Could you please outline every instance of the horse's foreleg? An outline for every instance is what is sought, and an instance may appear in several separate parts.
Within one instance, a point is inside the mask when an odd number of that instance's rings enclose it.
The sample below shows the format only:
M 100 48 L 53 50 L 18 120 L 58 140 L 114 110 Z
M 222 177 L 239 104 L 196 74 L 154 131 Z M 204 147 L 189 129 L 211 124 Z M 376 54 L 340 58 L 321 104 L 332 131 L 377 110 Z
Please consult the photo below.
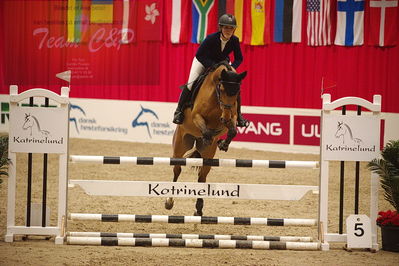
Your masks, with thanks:
M 198 182 L 201 183 L 205 183 L 206 181 L 207 176 L 211 169 L 211 167 L 209 166 L 202 166 L 199 172 L 198 173 Z M 216 151 L 217 147 L 216 143 L 212 143 L 214 144 L 210 146 L 201 154 L 203 158 L 209 159 L 214 158 Z M 196 212 L 193 214 L 196 216 L 202 216 L 203 214 L 202 209 L 203 211 L 204 200 L 201 198 L 197 198 L 196 205 Z
M 183 136 L 182 128 L 178 127 L 177 128 L 173 137 L 173 157 L 176 158 L 182 158 L 185 152 L 192 148 L 194 144 L 194 137 L 191 137 L 187 135 Z M 174 177 L 173 178 L 173 182 L 177 182 L 178 178 L 181 173 L 182 169 L 180 165 L 175 165 L 173 168 Z M 173 208 L 174 202 L 173 198 L 169 197 L 168 197 L 165 202 L 165 208 L 169 210 Z
M 179 176 L 182 170 L 180 165 L 175 165 L 173 169 L 174 176 L 173 178 L 173 182 L 177 182 Z M 172 197 L 168 197 L 165 202 L 165 208 L 169 210 L 173 208 L 174 204 L 174 199 Z
M 236 136 L 237 132 L 236 128 L 232 126 L 228 128 L 228 130 L 226 139 L 218 141 L 218 146 L 220 150 L 227 152 L 230 144 L 233 138 Z
M 206 146 L 208 146 L 212 144 L 213 138 L 216 134 L 215 134 L 214 130 L 208 129 L 206 126 L 206 122 L 202 116 L 198 114 L 196 114 L 193 118 L 193 122 L 197 128 L 199 128 L 203 137 L 203 144 Z

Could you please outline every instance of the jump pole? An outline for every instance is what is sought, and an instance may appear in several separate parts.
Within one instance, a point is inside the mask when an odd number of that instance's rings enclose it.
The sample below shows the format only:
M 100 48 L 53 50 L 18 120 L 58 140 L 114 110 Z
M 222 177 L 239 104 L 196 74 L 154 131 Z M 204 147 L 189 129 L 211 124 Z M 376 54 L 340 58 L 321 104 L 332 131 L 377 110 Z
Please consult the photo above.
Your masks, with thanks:
M 77 220 L 84 221 L 120 222 L 147 223 L 169 223 L 182 224 L 186 223 L 193 224 L 221 224 L 244 225 L 255 225 L 278 226 L 313 226 L 317 225 L 317 219 L 301 219 L 279 218 L 258 218 L 236 217 L 224 217 L 202 216 L 178 216 L 156 215 L 145 215 L 123 214 L 98 214 L 76 213 L 69 213 L 69 219 L 75 221 Z
M 319 162 L 315 161 L 295 161 L 273 160 L 261 160 L 239 159 L 214 159 L 192 158 L 179 158 L 157 157 L 135 157 L 119 156 L 115 157 L 111 156 L 96 156 L 74 155 L 70 155 L 70 161 L 74 163 L 86 163 L 109 164 L 120 164 L 143 165 L 167 165 L 171 166 L 175 165 L 186 166 L 201 166 L 224 167 L 246 167 L 253 168 L 257 167 L 266 168 L 319 168 Z
M 284 250 L 320 250 L 320 244 L 316 242 L 309 243 L 301 242 L 289 242 L 267 241 L 234 240 L 195 239 L 184 239 L 152 238 L 129 238 L 107 237 L 67 237 L 67 243 L 71 245 L 87 245 L 110 246 L 130 246 L 153 247 L 177 247 L 200 248 L 213 248 L 236 249 L 260 249 L 267 250 L 271 249 Z
M 314 238 L 310 237 L 290 236 L 272 236 L 250 235 L 229 235 L 207 234 L 172 234 L 150 233 L 121 233 L 99 232 L 67 232 L 67 237 L 105 237 L 128 238 L 158 238 L 181 239 L 203 239 L 226 240 L 239 240 L 262 241 L 269 241 L 292 242 L 312 242 Z

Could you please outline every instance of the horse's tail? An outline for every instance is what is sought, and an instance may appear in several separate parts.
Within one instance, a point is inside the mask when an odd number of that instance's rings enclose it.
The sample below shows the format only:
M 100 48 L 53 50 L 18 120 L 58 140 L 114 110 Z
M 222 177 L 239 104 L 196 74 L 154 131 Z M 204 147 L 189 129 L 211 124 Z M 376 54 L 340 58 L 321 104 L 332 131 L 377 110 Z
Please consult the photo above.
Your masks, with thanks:
M 195 147 L 185 153 L 183 157 L 186 158 L 202 158 L 202 157 L 198 150 Z M 196 172 L 198 172 L 201 168 L 201 166 L 193 166 L 190 168 Z

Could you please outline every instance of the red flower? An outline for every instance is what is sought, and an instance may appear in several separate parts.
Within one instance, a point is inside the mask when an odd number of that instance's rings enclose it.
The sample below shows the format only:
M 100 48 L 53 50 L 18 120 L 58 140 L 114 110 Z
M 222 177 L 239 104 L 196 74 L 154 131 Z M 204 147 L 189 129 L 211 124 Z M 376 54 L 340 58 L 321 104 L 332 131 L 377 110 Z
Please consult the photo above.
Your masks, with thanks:
M 399 226 L 399 214 L 397 211 L 393 211 L 389 210 L 385 212 L 381 211 L 378 213 L 379 217 L 377 219 L 377 224 L 380 226 Z

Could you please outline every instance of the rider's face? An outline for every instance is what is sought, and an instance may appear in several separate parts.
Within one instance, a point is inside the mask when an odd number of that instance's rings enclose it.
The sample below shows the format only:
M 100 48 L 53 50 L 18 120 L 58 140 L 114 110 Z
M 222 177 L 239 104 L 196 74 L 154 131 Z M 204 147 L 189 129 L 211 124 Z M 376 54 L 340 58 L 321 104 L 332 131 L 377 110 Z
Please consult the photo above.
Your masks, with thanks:
M 235 28 L 231 26 L 222 26 L 222 32 L 224 37 L 228 39 L 230 39 L 233 34 L 234 34 Z

